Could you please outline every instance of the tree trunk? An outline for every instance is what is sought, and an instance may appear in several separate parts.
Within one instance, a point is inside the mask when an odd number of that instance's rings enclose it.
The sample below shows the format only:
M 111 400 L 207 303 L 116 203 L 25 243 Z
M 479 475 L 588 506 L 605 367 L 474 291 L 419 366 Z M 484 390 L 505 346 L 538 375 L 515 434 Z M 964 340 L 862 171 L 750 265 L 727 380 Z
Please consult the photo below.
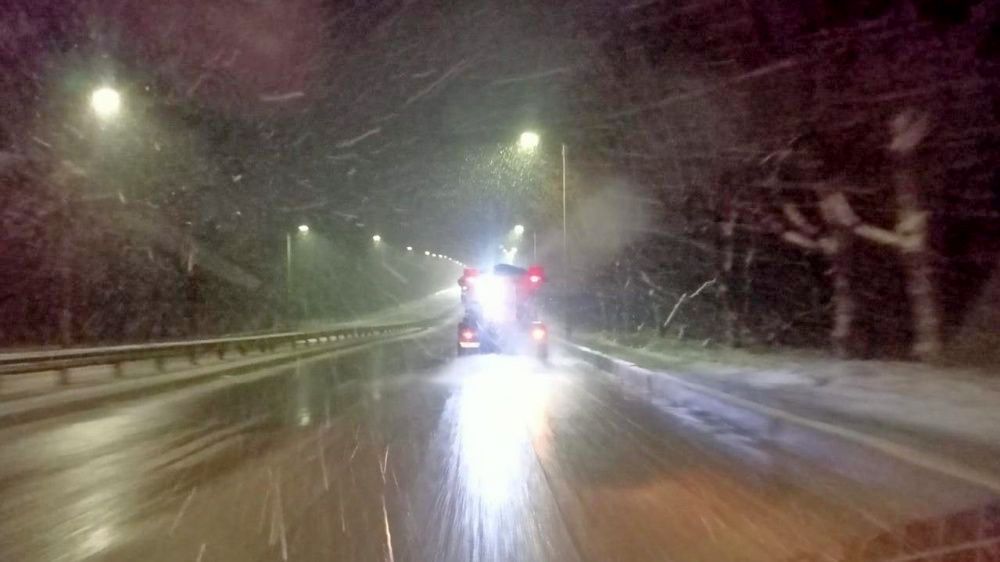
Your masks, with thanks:
M 723 342 L 729 346 L 737 346 L 738 317 L 734 301 L 732 288 L 734 277 L 733 273 L 734 257 L 734 237 L 736 222 L 736 213 L 731 202 L 726 198 L 723 203 L 723 210 L 719 233 L 720 257 L 720 272 L 717 277 L 719 281 L 718 288 L 719 296 L 723 309 Z
M 749 246 L 743 260 L 742 283 L 741 291 L 742 295 L 741 304 L 739 328 L 739 332 L 737 336 L 737 340 L 740 345 L 746 344 L 751 338 L 751 334 L 747 324 L 750 318 L 751 297 L 753 289 L 753 267 L 756 255 L 756 239 L 752 233 L 750 239 Z
M 599 327 L 600 331 L 609 331 L 610 327 L 610 323 L 607 302 L 607 297 L 602 293 L 597 293 L 597 301 L 599 309 Z
M 842 230 L 838 230 L 834 236 L 834 243 L 828 253 L 830 258 L 833 294 L 833 325 L 831 335 L 831 342 L 835 355 L 844 358 L 850 357 L 852 353 L 852 331 L 856 313 L 856 304 L 852 293 L 850 277 L 850 234 Z
M 907 281 L 907 291 L 910 303 L 913 331 L 912 355 L 919 360 L 933 360 L 940 356 L 942 347 L 941 338 L 941 321 L 933 275 L 928 240 L 929 211 L 922 205 L 920 188 L 914 166 L 914 155 L 918 146 L 926 138 L 930 128 L 928 115 L 907 109 L 895 117 L 890 124 L 891 140 L 889 151 L 894 155 L 897 167 L 894 176 L 898 216 L 895 230 L 898 248 L 903 258 Z
M 898 229 L 903 241 L 901 251 L 906 272 L 906 286 L 910 303 L 913 331 L 912 355 L 921 361 L 933 360 L 939 357 L 942 349 L 940 312 L 937 303 L 936 290 L 933 278 L 932 258 L 927 244 L 928 232 L 927 211 L 921 208 L 916 186 L 916 179 L 911 171 L 904 168 L 895 174 L 899 212 Z
M 59 278 L 59 300 L 60 304 L 58 322 L 59 343 L 63 346 L 69 346 L 74 343 L 73 324 L 73 309 L 74 303 L 73 292 L 73 230 L 71 202 L 64 200 L 64 211 L 62 215 L 63 225 L 60 242 L 58 262 Z

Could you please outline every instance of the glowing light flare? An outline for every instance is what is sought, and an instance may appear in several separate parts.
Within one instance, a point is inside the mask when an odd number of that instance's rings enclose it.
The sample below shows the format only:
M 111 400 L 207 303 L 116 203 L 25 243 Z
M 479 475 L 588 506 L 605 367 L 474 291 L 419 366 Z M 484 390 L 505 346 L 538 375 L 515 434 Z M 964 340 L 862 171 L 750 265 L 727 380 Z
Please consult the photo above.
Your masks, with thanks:
M 114 117 L 119 113 L 121 106 L 121 97 L 118 91 L 109 87 L 100 87 L 92 92 L 90 100 L 91 107 L 97 116 L 103 119 Z
M 378 243 L 382 241 L 382 237 L 378 234 L 376 234 L 372 236 L 372 240 L 376 243 Z
M 538 326 L 533 328 L 531 333 L 532 337 L 535 341 L 541 341 L 545 340 L 547 336 L 547 330 L 543 327 Z
M 520 236 L 525 232 L 525 228 L 522 224 L 519 224 L 515 225 L 513 230 L 515 235 Z
M 476 296 L 484 316 L 488 321 L 505 322 L 510 321 L 515 307 L 513 301 L 514 295 L 512 289 L 506 281 L 493 275 L 479 276 L 476 288 Z
M 302 234 L 306 234 L 310 231 L 310 227 L 306 224 L 302 224 L 297 227 L 298 232 Z
M 533 132 L 527 131 L 521 134 L 518 141 L 518 148 L 523 152 L 532 152 L 537 148 L 540 143 L 540 139 L 539 135 Z

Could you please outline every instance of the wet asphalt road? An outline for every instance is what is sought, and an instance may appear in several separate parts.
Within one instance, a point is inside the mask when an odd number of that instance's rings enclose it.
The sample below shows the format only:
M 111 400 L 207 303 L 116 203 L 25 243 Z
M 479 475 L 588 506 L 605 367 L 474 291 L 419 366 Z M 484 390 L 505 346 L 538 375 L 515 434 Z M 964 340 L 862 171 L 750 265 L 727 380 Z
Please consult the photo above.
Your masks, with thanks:
M 363 350 L 240 379 L 230 379 L 0 431 L 0 559 L 26 561 L 114 560 L 254 561 L 258 560 L 415 561 L 729 561 L 838 560 L 847 545 L 912 519 L 951 510 L 917 488 L 904 495 L 840 476 L 718 422 L 706 414 L 648 402 L 630 395 L 605 376 L 557 354 L 548 366 L 526 357 L 488 356 L 454 359 L 451 328 L 429 336 L 367 347 Z

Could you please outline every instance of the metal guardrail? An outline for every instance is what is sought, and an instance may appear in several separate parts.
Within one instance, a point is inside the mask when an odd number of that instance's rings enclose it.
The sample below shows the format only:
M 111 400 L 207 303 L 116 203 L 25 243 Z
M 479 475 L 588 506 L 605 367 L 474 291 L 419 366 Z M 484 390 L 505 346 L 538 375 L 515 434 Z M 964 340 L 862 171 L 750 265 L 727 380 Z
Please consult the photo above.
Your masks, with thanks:
M 199 359 L 211 355 L 224 359 L 227 354 L 236 353 L 243 356 L 253 349 L 262 353 L 274 351 L 280 347 L 291 348 L 380 335 L 388 335 L 427 326 L 440 319 L 435 318 L 416 321 L 376 326 L 357 326 L 318 330 L 262 334 L 248 336 L 90 348 L 75 348 L 0 354 L 0 376 L 28 374 L 51 371 L 59 372 L 59 384 L 69 384 L 69 370 L 75 368 L 104 365 L 114 366 L 114 377 L 124 377 L 123 364 L 147 360 L 154 360 L 157 370 L 164 371 L 166 359 L 187 357 L 192 364 L 198 364 Z

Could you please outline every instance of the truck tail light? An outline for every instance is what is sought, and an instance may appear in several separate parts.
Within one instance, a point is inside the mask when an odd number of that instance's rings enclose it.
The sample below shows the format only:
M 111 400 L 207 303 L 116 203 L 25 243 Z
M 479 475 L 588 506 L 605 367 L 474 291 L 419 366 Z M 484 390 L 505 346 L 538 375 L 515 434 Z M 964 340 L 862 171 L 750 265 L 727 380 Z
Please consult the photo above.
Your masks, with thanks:
M 529 267 L 527 272 L 528 276 L 528 281 L 533 285 L 539 284 L 545 280 L 545 275 L 544 270 L 541 266 L 533 265 Z

